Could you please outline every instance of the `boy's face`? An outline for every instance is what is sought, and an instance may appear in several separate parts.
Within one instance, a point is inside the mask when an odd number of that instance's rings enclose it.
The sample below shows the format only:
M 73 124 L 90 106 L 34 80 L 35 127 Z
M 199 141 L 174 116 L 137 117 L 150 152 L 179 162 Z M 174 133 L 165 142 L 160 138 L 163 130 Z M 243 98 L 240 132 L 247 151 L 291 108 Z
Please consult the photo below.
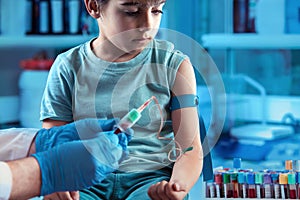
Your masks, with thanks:
M 110 40 L 113 44 L 119 48 L 128 52 L 137 50 L 141 49 L 147 45 L 155 36 L 159 28 L 162 15 L 162 11 L 165 1 L 166 0 L 109 0 L 107 4 L 101 10 L 101 17 L 97 19 L 99 24 L 101 35 L 100 33 L 100 37 Z

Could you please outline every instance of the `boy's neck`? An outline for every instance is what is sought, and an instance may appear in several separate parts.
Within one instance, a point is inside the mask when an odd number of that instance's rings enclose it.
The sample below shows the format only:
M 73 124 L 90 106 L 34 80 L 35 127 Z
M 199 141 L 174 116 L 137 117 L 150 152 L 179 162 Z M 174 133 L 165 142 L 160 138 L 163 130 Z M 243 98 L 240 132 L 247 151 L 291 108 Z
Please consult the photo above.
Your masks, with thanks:
M 91 42 L 91 48 L 94 54 L 99 58 L 106 61 L 111 62 L 125 62 L 130 60 L 137 56 L 143 49 L 139 49 L 134 51 L 128 52 L 126 52 L 118 48 L 114 45 L 108 40 L 104 40 L 97 38 Z

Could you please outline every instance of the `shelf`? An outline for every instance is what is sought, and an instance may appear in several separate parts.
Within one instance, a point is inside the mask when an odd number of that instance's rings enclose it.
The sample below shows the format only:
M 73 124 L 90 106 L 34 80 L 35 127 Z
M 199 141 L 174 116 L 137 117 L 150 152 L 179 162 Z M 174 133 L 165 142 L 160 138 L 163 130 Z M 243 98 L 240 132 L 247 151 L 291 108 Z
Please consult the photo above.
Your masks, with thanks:
M 227 49 L 300 49 L 300 34 L 292 34 L 276 35 L 254 34 L 206 34 L 208 35 L 203 35 L 202 40 L 204 48 Z
M 89 40 L 96 36 L 90 35 L 44 35 L 38 36 L 40 35 L 28 36 L 1 36 L 0 34 L 0 48 L 21 47 L 38 47 L 47 48 L 45 47 L 54 48 L 68 48 L 73 47 Z

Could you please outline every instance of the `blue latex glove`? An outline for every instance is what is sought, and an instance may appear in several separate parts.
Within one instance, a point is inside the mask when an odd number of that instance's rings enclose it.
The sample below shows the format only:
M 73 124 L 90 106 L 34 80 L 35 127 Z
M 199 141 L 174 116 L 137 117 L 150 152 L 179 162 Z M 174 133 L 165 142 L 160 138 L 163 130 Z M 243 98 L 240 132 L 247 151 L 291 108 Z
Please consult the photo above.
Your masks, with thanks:
M 114 171 L 119 167 L 119 163 L 127 156 L 127 145 L 131 138 L 131 136 L 125 133 L 114 134 L 112 131 L 94 134 L 98 136 L 92 139 L 74 141 L 65 143 L 48 150 L 31 155 L 36 158 L 40 166 L 42 179 L 41 195 L 45 195 L 60 191 L 74 191 L 87 188 L 100 182 L 110 173 Z
M 106 131 L 112 131 L 116 123 L 116 119 L 100 120 L 93 118 L 89 118 L 87 119 L 82 119 L 66 125 L 53 127 L 49 129 L 42 129 L 38 131 L 35 140 L 36 152 L 39 152 L 47 150 L 53 147 L 63 143 L 81 139 L 83 140 L 95 137 L 95 133 Z

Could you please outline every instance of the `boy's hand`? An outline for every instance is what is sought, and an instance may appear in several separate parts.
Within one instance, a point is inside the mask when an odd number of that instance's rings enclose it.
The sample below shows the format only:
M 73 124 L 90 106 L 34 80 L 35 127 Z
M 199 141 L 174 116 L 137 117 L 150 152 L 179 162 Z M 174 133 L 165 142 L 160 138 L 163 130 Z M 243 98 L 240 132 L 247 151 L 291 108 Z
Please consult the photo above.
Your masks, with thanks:
M 185 188 L 178 183 L 173 183 L 165 181 L 161 181 L 153 185 L 148 189 L 148 193 L 149 197 L 153 200 L 171 200 L 169 199 L 176 200 L 182 200 L 187 194 L 187 192 Z

